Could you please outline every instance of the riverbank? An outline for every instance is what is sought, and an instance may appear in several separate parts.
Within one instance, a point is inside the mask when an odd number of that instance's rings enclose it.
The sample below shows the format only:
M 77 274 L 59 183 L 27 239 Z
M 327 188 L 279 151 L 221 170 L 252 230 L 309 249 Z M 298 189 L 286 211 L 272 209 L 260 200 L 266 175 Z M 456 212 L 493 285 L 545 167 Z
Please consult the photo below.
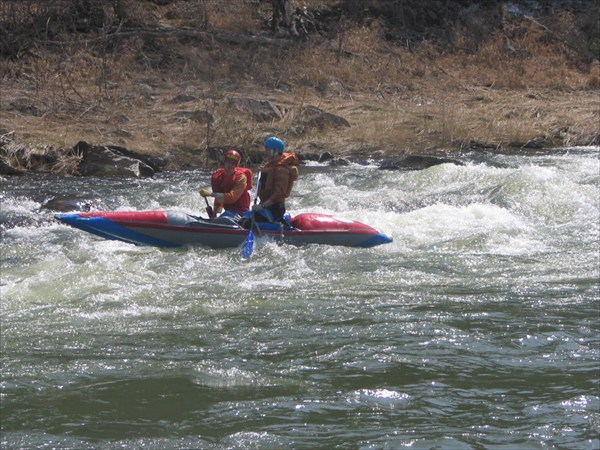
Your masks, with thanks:
M 230 11 L 211 11 L 212 27 L 198 27 L 180 1 L 151 6 L 153 17 L 140 16 L 137 27 L 111 33 L 71 36 L 66 40 L 39 40 L 20 58 L 3 61 L 0 127 L 33 154 L 59 149 L 70 151 L 77 142 L 120 146 L 142 154 L 163 159 L 168 171 L 215 165 L 221 148 L 239 148 L 247 158 L 270 133 L 284 138 L 291 149 L 307 155 L 331 154 L 343 158 L 376 158 L 399 155 L 452 153 L 477 149 L 534 148 L 600 144 L 599 63 L 572 48 L 571 37 L 580 32 L 585 11 L 565 9 L 550 15 L 543 11 L 509 10 L 504 6 L 500 29 L 493 11 L 463 9 L 445 40 L 428 38 L 424 34 L 412 41 L 389 40 L 391 25 L 372 13 L 371 17 L 331 22 L 327 31 L 307 33 L 300 41 L 281 30 L 274 34 L 265 27 L 271 12 L 267 9 L 252 10 L 246 1 L 235 4 L 242 9 L 233 21 Z M 313 2 L 313 18 L 335 13 L 334 2 Z M 485 39 L 476 42 L 475 23 L 486 27 Z

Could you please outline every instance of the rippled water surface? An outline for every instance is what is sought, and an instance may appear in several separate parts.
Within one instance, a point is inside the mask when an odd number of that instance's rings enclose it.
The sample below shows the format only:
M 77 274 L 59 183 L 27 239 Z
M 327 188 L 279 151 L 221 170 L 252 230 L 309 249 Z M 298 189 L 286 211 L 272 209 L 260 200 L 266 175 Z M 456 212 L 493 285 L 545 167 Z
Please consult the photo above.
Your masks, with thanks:
M 198 214 L 205 208 L 196 190 L 208 183 L 209 172 L 166 173 L 149 180 L 31 177 L 1 179 L 1 448 L 304 448 L 597 449 L 600 420 L 599 275 L 600 168 L 598 148 L 559 149 L 545 155 L 470 155 L 464 167 L 446 164 L 415 172 L 390 172 L 356 164 L 345 168 L 304 167 L 289 205 L 291 212 L 323 212 L 366 222 L 395 239 L 391 244 L 370 249 L 312 246 L 298 248 L 259 240 L 250 262 L 241 261 L 239 249 L 213 250 L 198 248 L 166 250 L 103 240 L 52 220 L 54 212 L 40 207 L 55 196 L 79 197 L 91 201 L 95 209 L 178 209 Z

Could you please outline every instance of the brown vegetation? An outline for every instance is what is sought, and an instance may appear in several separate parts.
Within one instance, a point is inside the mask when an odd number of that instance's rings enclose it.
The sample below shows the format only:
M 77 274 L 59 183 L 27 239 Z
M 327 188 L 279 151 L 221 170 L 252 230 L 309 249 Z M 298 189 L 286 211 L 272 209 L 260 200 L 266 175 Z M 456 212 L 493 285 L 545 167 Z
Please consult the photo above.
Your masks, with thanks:
M 123 0 L 4 1 L 0 6 L 1 68 L 0 129 L 14 132 L 17 140 L 33 148 L 71 148 L 79 141 L 123 146 L 144 154 L 168 158 L 170 169 L 193 167 L 207 163 L 211 147 L 236 147 L 246 151 L 259 145 L 268 133 L 283 137 L 291 147 L 305 153 L 329 151 L 339 156 L 375 156 L 454 151 L 475 148 L 599 144 L 600 117 L 598 52 L 600 48 L 599 8 L 593 1 L 577 7 L 578 2 L 557 1 L 543 10 L 529 10 L 519 2 L 491 2 L 486 7 L 470 1 L 292 0 L 294 25 L 272 29 L 273 2 L 254 0 L 159 0 L 142 2 Z M 236 97 L 270 101 L 283 112 L 281 119 L 264 122 L 237 109 L 230 100 Z M 346 118 L 351 127 L 307 121 L 307 113 L 316 108 Z

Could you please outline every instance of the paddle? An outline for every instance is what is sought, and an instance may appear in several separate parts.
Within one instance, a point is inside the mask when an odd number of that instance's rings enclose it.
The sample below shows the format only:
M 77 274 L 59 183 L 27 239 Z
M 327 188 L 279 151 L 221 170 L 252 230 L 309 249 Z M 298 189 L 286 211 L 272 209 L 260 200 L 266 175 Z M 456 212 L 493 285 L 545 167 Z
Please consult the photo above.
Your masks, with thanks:
M 242 245 L 241 254 L 242 259 L 250 259 L 253 253 L 255 241 L 253 230 L 255 223 L 255 214 L 256 213 L 252 212 L 250 229 L 246 239 Z M 257 204 L 258 192 L 261 174 L 259 170 L 258 176 L 257 174 L 256 190 L 254 198 L 254 204 Z
M 207 207 L 206 206 L 206 211 L 209 217 L 209 219 L 214 219 L 215 217 L 214 211 L 212 207 L 210 205 L 206 197 L 203 197 L 205 200 Z

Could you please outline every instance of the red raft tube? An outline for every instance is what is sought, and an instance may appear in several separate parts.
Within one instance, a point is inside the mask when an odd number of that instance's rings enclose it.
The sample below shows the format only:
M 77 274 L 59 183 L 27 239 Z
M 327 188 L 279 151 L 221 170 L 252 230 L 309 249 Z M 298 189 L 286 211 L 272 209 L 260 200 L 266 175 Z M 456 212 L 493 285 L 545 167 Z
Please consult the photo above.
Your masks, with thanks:
M 132 211 L 86 212 L 57 215 L 55 218 L 71 226 L 107 239 L 117 240 L 139 245 L 163 247 L 202 246 L 213 248 L 223 248 L 238 247 L 245 241 L 249 230 L 243 226 L 239 220 L 224 216 L 214 219 L 206 219 L 178 211 L 165 210 L 155 211 Z M 379 232 L 369 225 L 356 221 L 340 219 L 331 215 L 311 213 L 304 213 L 291 218 L 286 223 L 255 222 L 254 234 L 258 237 L 269 237 L 282 242 L 294 245 L 318 244 L 368 248 L 392 242 L 391 238 Z

